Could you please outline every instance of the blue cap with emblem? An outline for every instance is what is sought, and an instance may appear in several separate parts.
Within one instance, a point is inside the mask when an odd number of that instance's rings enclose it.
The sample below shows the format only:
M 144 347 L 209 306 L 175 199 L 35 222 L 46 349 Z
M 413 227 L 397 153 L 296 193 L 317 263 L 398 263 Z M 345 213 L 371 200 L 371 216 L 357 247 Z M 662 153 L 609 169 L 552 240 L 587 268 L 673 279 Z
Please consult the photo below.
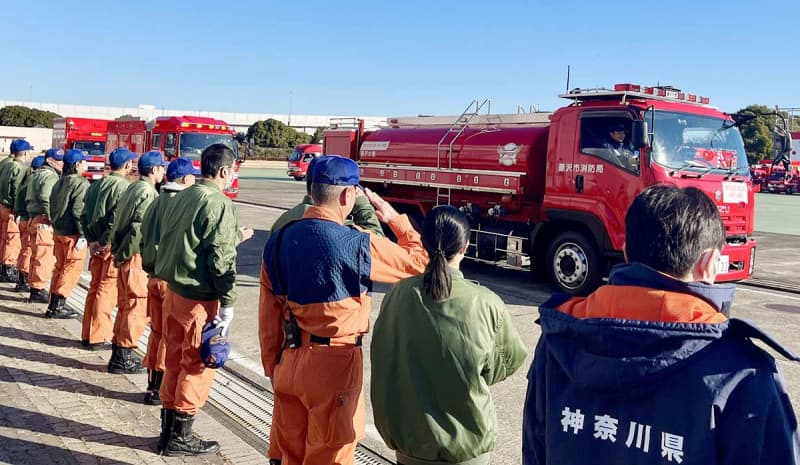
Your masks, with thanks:
M 193 166 L 193 164 L 191 160 L 184 158 L 178 158 L 169 163 L 166 173 L 167 179 L 170 182 L 188 175 L 201 176 L 201 171 Z
M 54 148 L 50 148 L 52 149 L 48 149 L 45 153 L 45 159 L 50 158 L 51 158 L 57 161 L 62 161 L 64 158 L 65 153 L 62 149 Z
M 81 150 L 75 149 L 69 149 L 64 156 L 65 163 L 70 164 L 74 164 L 86 159 L 85 153 Z
M 360 180 L 359 169 L 358 165 L 351 159 L 334 155 L 327 155 L 317 160 L 313 172 L 313 183 L 346 186 L 357 186 Z
M 230 354 L 231 348 L 228 339 L 222 334 L 223 328 L 218 328 L 212 324 L 208 324 L 203 331 L 202 336 L 202 340 L 200 350 L 201 359 L 206 367 L 211 368 L 220 368 L 225 364 Z
M 123 167 L 126 162 L 134 160 L 137 158 L 137 155 L 133 152 L 124 147 L 120 147 L 111 152 L 109 156 L 109 163 L 112 170 L 117 170 Z

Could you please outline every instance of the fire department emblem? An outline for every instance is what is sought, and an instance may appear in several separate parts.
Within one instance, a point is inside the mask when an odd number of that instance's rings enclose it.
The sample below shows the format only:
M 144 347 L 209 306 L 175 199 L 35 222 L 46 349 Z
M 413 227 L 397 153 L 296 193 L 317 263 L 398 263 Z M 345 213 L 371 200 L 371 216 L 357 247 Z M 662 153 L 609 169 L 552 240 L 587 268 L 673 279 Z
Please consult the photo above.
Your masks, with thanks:
M 517 164 L 517 156 L 522 147 L 512 142 L 501 146 L 498 146 L 497 149 L 499 157 L 499 161 L 500 165 L 505 166 L 511 166 Z

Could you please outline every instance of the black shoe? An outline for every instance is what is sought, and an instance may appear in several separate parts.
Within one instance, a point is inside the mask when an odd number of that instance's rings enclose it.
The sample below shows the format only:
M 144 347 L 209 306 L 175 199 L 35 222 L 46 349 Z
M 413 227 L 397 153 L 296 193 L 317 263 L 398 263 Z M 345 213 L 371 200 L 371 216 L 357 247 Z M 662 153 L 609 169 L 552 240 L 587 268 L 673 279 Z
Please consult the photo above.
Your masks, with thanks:
M 192 415 L 176 413 L 175 416 L 172 433 L 164 451 L 164 455 L 169 456 L 203 455 L 215 453 L 219 451 L 219 443 L 215 441 L 203 441 L 192 432 L 192 427 L 194 419 Z
M 0 282 L 12 282 L 9 278 L 8 269 L 7 265 L 0 265 Z
M 157 452 L 160 456 L 164 452 L 172 434 L 175 417 L 176 413 L 175 410 L 170 410 L 162 408 L 161 411 L 161 431 L 157 445 Z
M 49 292 L 45 289 L 39 289 L 31 288 L 29 296 L 28 303 L 48 303 L 50 300 L 50 296 Z
M 75 318 L 79 315 L 78 312 L 66 306 L 66 298 L 57 294 L 53 294 L 51 299 L 52 303 L 52 308 L 45 314 L 49 318 L 66 319 Z
M 19 273 L 17 282 L 15 287 L 15 291 L 20 292 L 30 292 L 30 289 L 28 281 L 28 273 L 21 272 Z
M 19 273 L 17 267 L 14 265 L 5 265 L 3 272 L 4 281 L 11 283 L 16 283 L 19 277 Z
M 144 397 L 144 403 L 148 405 L 161 405 L 160 390 L 161 382 L 163 378 L 163 372 L 154 370 L 148 370 L 148 382 L 147 391 Z
M 145 371 L 145 367 L 141 366 L 141 361 L 133 356 L 133 349 L 129 348 L 117 347 L 116 355 L 112 352 L 112 357 L 108 365 L 108 372 L 115 374 L 137 374 Z

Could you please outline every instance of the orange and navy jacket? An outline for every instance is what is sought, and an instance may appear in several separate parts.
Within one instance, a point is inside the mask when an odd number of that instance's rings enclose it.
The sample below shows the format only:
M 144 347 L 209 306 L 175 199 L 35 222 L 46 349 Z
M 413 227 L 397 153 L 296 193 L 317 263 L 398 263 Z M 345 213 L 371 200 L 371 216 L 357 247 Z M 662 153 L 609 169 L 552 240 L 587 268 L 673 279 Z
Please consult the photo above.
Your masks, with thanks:
M 523 426 L 523 465 L 578 463 L 674 464 L 799 464 L 800 438 L 793 410 L 773 357 L 752 342 L 755 338 L 790 359 L 798 358 L 749 323 L 725 317 L 720 311 L 731 306 L 735 286 L 680 282 L 638 263 L 615 267 L 608 284 L 586 298 L 555 295 L 540 307 L 541 334 L 530 371 Z
M 281 298 L 285 296 L 302 331 L 320 337 L 354 339 L 368 331 L 373 281 L 391 283 L 423 272 L 428 260 L 419 235 L 412 227 L 406 215 L 401 215 L 390 222 L 389 226 L 398 238 L 398 243 L 354 227 L 344 226 L 334 211 L 312 205 L 306 210 L 303 219 L 285 226 L 281 233 L 280 251 L 274 250 L 278 233 L 271 236 L 264 249 L 260 283 L 259 330 L 262 362 L 266 375 L 271 377 L 284 341 L 283 321 L 289 317 L 281 300 L 272 291 L 276 289 Z M 278 254 L 279 266 L 286 288 L 281 287 L 274 265 L 274 253 Z

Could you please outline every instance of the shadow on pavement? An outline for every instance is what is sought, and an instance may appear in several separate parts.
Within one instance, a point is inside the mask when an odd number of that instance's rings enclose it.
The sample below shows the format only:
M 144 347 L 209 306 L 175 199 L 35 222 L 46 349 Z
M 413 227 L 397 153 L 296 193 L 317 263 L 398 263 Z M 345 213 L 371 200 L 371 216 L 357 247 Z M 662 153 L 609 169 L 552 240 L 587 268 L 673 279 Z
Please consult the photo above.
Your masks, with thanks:
M 136 403 L 141 403 L 143 396 L 143 392 L 125 392 L 110 390 L 104 387 L 71 378 L 33 371 L 21 368 L 17 368 L 5 367 L 5 369 L 0 369 L 0 382 L 19 383 L 23 383 L 36 387 L 106 398 Z
M 111 465 L 133 465 L 132 463 L 75 451 L 49 445 L 19 439 L 0 436 L 0 462 L 14 464 L 46 463 L 51 464 L 94 464 L 101 463 Z
M 94 371 L 104 371 L 108 368 L 106 364 L 93 364 L 51 353 L 30 349 L 0 344 L 0 355 L 10 357 L 60 366 L 67 368 L 73 368 Z M 36 335 L 35 339 L 38 343 L 42 335 Z M 73 347 L 78 345 L 73 341 Z
M 40 343 L 56 347 L 69 348 L 74 348 L 79 346 L 79 341 L 45 334 L 34 333 L 26 330 L 8 327 L 0 326 L 0 337 L 6 337 L 11 339 L 34 340 Z M 5 309 L 0 308 L 0 311 Z
M 39 317 L 44 317 L 45 310 L 26 310 L 13 308 L 5 306 L 0 306 L 0 312 L 24 316 Z

